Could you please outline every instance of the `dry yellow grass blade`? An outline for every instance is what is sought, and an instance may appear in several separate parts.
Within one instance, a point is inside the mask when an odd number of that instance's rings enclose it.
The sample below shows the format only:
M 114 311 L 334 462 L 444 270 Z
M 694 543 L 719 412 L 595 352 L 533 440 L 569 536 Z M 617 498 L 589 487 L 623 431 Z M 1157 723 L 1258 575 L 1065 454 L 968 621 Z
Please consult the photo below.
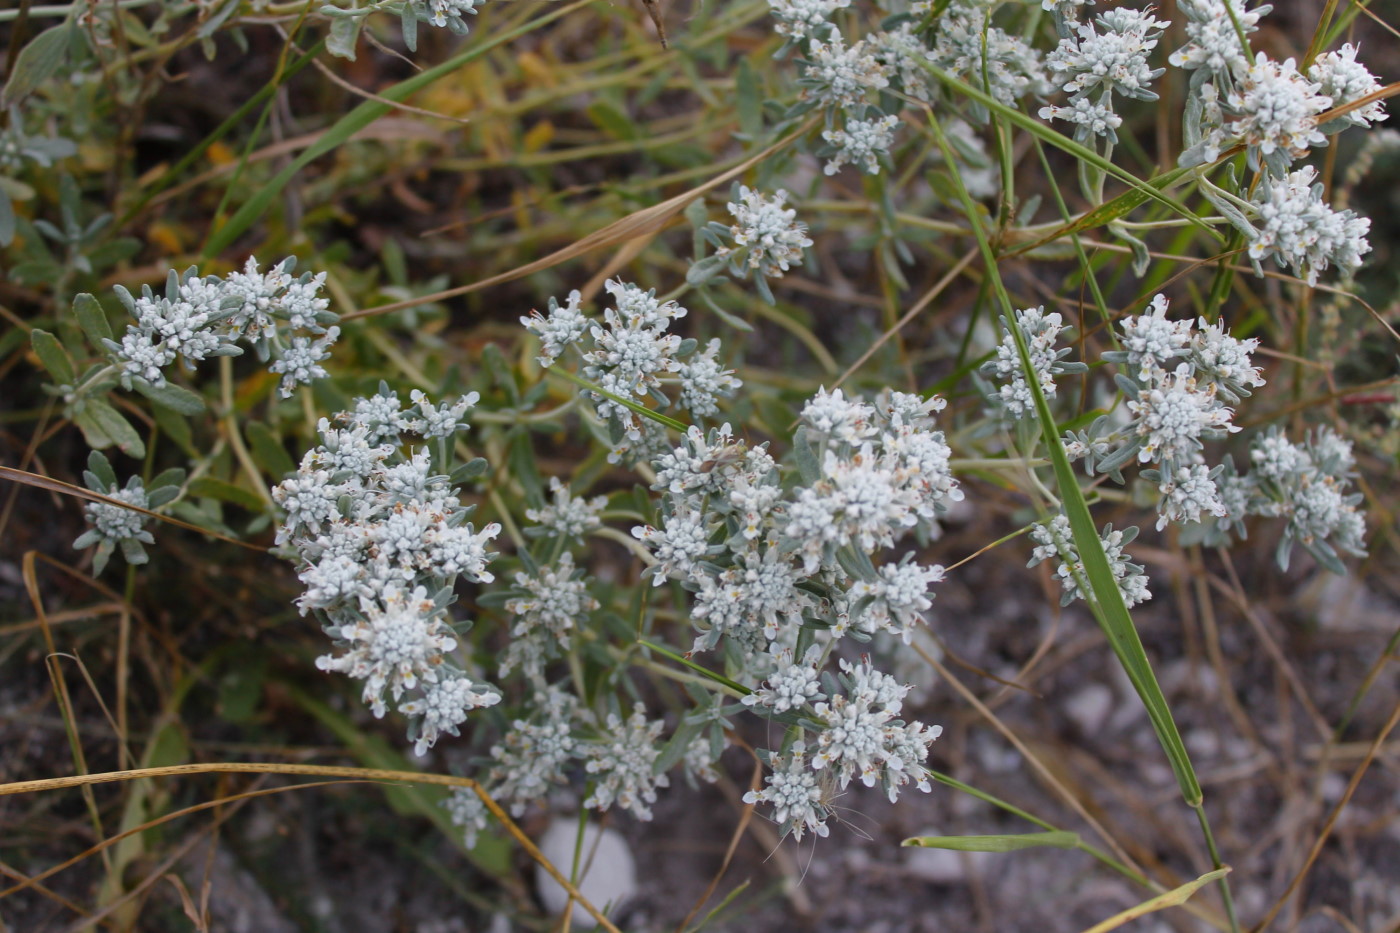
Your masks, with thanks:
M 80 853 L 0 892 L 0 900 L 27 888 L 39 885 L 42 881 L 128 838 L 178 818 L 206 810 L 228 806 L 234 802 L 289 792 L 359 782 L 338 780 L 334 781 L 322 781 L 283 787 L 259 789 L 220 797 L 165 814 L 145 822 L 140 825 L 106 838 Z
M 383 314 L 431 303 L 466 294 L 517 279 L 577 258 L 595 250 L 614 246 L 658 232 L 695 200 L 710 190 L 738 178 L 746 171 L 805 134 L 817 123 L 815 118 L 803 123 L 799 128 L 727 171 L 698 186 L 655 205 L 632 213 L 543 258 L 489 278 L 436 293 L 376 307 L 353 311 L 342 315 L 342 321 Z
M 583 896 L 574 884 L 552 864 L 509 816 L 475 780 L 451 775 L 350 767 L 289 764 L 224 762 L 218 763 L 180 765 L 89 774 L 0 784 L 0 796 L 4 796 L 151 778 L 193 774 L 234 773 L 301 775 L 369 781 L 386 781 L 466 788 L 474 792 L 491 813 L 531 857 L 594 918 L 599 927 L 611 933 L 620 933 L 616 926 Z
M 1087 929 L 1084 933 L 1107 933 L 1145 915 L 1170 907 L 1183 905 L 1200 888 L 1217 880 L 1230 872 L 1228 866 L 1203 875 L 1192 881 L 1113 916 Z

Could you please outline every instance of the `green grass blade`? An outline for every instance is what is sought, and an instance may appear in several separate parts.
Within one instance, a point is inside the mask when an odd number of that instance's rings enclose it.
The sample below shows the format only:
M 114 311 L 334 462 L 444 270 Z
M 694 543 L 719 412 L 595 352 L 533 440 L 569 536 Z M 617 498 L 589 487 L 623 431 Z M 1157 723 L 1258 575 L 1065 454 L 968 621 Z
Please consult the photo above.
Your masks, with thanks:
M 1065 831 L 1051 831 L 1038 833 L 958 836 L 935 836 L 913 837 L 904 840 L 901 845 L 907 847 L 936 848 L 957 851 L 1002 853 L 1040 847 L 1051 847 L 1065 849 L 1078 849 L 1081 841 L 1077 833 Z
M 554 368 L 549 371 L 589 391 L 602 396 L 615 403 L 623 406 L 643 417 L 683 434 L 688 430 L 688 426 L 683 422 L 660 413 L 632 400 L 608 391 L 566 370 Z
M 1149 195 L 1138 187 L 1133 187 L 1053 232 L 1034 241 L 1018 245 L 1012 253 L 1025 252 L 1067 236 L 1077 234 L 1086 230 L 1102 227 L 1125 216 L 1148 200 Z M 1165 192 L 1181 182 L 1192 172 L 1192 168 L 1177 168 L 1147 180 L 1143 184 L 1159 191 Z
M 1204 810 L 1200 783 L 1111 569 L 1097 529 L 1060 438 L 1058 427 L 1039 384 L 1023 332 L 1014 323 L 1015 309 L 999 273 L 996 256 L 990 244 L 975 205 L 962 182 L 952 150 L 936 118 L 930 110 L 930 122 L 986 264 L 986 274 L 1009 321 L 1026 382 L 1033 397 L 1038 420 L 1076 546 L 1084 566 L 1084 574 L 1077 581 L 1086 601 L 1147 710 L 1148 716 L 1188 805 L 1195 810 L 1216 868 L 1221 863 Z M 1221 875 L 1220 886 L 1232 930 L 1239 929 L 1227 881 Z
M 1200 786 L 1114 577 L 1097 530 L 1059 436 L 1059 430 L 1036 377 L 1024 336 L 1017 326 L 1010 326 L 1036 407 L 1038 419 L 1076 545 L 1085 567 L 1086 580 L 1080 582 L 1089 604 L 1144 703 L 1188 803 L 1196 807 L 1202 798 Z M 954 183 L 961 197 L 987 267 L 988 278 L 1007 317 L 1014 322 L 1015 309 L 999 275 L 996 258 L 971 198 L 967 195 L 952 159 L 953 154 L 936 119 L 930 121 L 950 167 Z
M 638 639 L 638 643 L 649 650 L 688 668 L 705 678 L 730 689 L 742 696 L 753 694 L 752 690 L 693 661 L 689 658 L 647 639 Z
M 925 61 L 919 61 L 920 66 L 963 96 L 973 99 L 1015 126 L 1116 178 L 1134 189 L 1145 202 L 1148 198 L 1158 201 L 1203 230 L 1218 241 L 1223 241 L 1219 234 L 1184 204 L 1166 194 L 1152 183 L 1143 181 L 1089 149 L 1031 117 L 1000 102 L 990 95 Z M 1165 179 L 1174 173 L 1168 173 L 1160 177 Z
M 210 235 L 201 254 L 207 259 L 217 255 L 229 246 L 265 213 L 294 175 L 312 161 L 342 145 L 354 135 L 390 112 L 393 106 L 373 99 L 362 103 L 335 123 L 314 143 L 269 181 L 220 228 Z M 492 50 L 589 4 L 594 0 L 578 0 L 483 42 L 432 68 L 426 70 L 379 93 L 379 97 L 389 101 L 400 101 Z

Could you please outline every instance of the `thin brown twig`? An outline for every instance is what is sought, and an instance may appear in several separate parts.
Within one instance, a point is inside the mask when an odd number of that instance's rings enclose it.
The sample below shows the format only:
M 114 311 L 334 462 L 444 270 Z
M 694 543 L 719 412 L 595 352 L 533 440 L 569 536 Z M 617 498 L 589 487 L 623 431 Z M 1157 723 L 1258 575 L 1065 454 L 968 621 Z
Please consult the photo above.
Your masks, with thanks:
M 974 249 L 967 252 L 949 271 L 922 296 L 911 307 L 898 321 L 889 328 L 853 363 L 841 375 L 832 386 L 833 390 L 844 383 L 846 379 L 856 371 L 882 346 L 920 313 L 952 283 L 978 254 L 978 250 Z
M 690 922 L 713 895 L 728 868 L 754 814 L 754 805 L 746 805 L 733 832 L 721 864 L 704 892 L 676 928 L 675 933 L 686 933 Z M 750 784 L 750 790 L 755 791 L 759 790 L 763 771 L 762 761 L 755 757 L 755 765 Z

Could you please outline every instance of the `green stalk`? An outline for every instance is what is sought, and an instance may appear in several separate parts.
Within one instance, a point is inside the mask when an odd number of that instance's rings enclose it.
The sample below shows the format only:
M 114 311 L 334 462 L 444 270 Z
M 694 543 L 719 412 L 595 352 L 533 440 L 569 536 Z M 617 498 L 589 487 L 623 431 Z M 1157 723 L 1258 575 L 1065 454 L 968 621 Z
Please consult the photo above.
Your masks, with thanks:
M 1076 573 L 1076 581 L 1089 607 L 1146 708 L 1150 722 L 1166 754 L 1186 803 L 1197 812 L 1215 869 L 1222 865 L 1203 805 L 1203 794 L 1200 783 L 1111 569 L 1097 529 L 1060 438 L 1058 427 L 1037 379 L 1024 334 L 1015 322 L 1015 309 L 999 273 L 997 261 L 975 205 L 962 183 L 951 149 L 936 117 L 929 111 L 929 122 L 950 166 L 950 176 L 962 203 L 986 265 L 986 275 L 1006 316 L 1035 405 L 1042 435 L 1051 459 L 1062 504 L 1072 530 L 1075 545 L 1085 566 L 1083 574 Z M 1232 933 L 1240 933 L 1227 879 L 1223 875 L 1218 881 Z

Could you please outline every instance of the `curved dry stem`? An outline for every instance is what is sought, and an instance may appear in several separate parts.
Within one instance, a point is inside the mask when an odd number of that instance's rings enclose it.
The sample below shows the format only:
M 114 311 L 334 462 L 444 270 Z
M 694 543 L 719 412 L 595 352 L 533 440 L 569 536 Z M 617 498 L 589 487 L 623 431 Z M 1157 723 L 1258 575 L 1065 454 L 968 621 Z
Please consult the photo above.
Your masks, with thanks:
M 46 791 L 152 778 L 194 774 L 230 773 L 303 775 L 380 782 L 416 783 L 472 790 L 507 831 L 540 866 L 609 933 L 620 933 L 616 926 L 583 896 L 576 886 L 549 861 L 539 849 L 479 783 L 468 778 L 451 775 L 353 767 L 265 763 L 222 762 L 218 763 L 181 765 L 136 769 L 16 782 L 0 785 L 0 796 Z

